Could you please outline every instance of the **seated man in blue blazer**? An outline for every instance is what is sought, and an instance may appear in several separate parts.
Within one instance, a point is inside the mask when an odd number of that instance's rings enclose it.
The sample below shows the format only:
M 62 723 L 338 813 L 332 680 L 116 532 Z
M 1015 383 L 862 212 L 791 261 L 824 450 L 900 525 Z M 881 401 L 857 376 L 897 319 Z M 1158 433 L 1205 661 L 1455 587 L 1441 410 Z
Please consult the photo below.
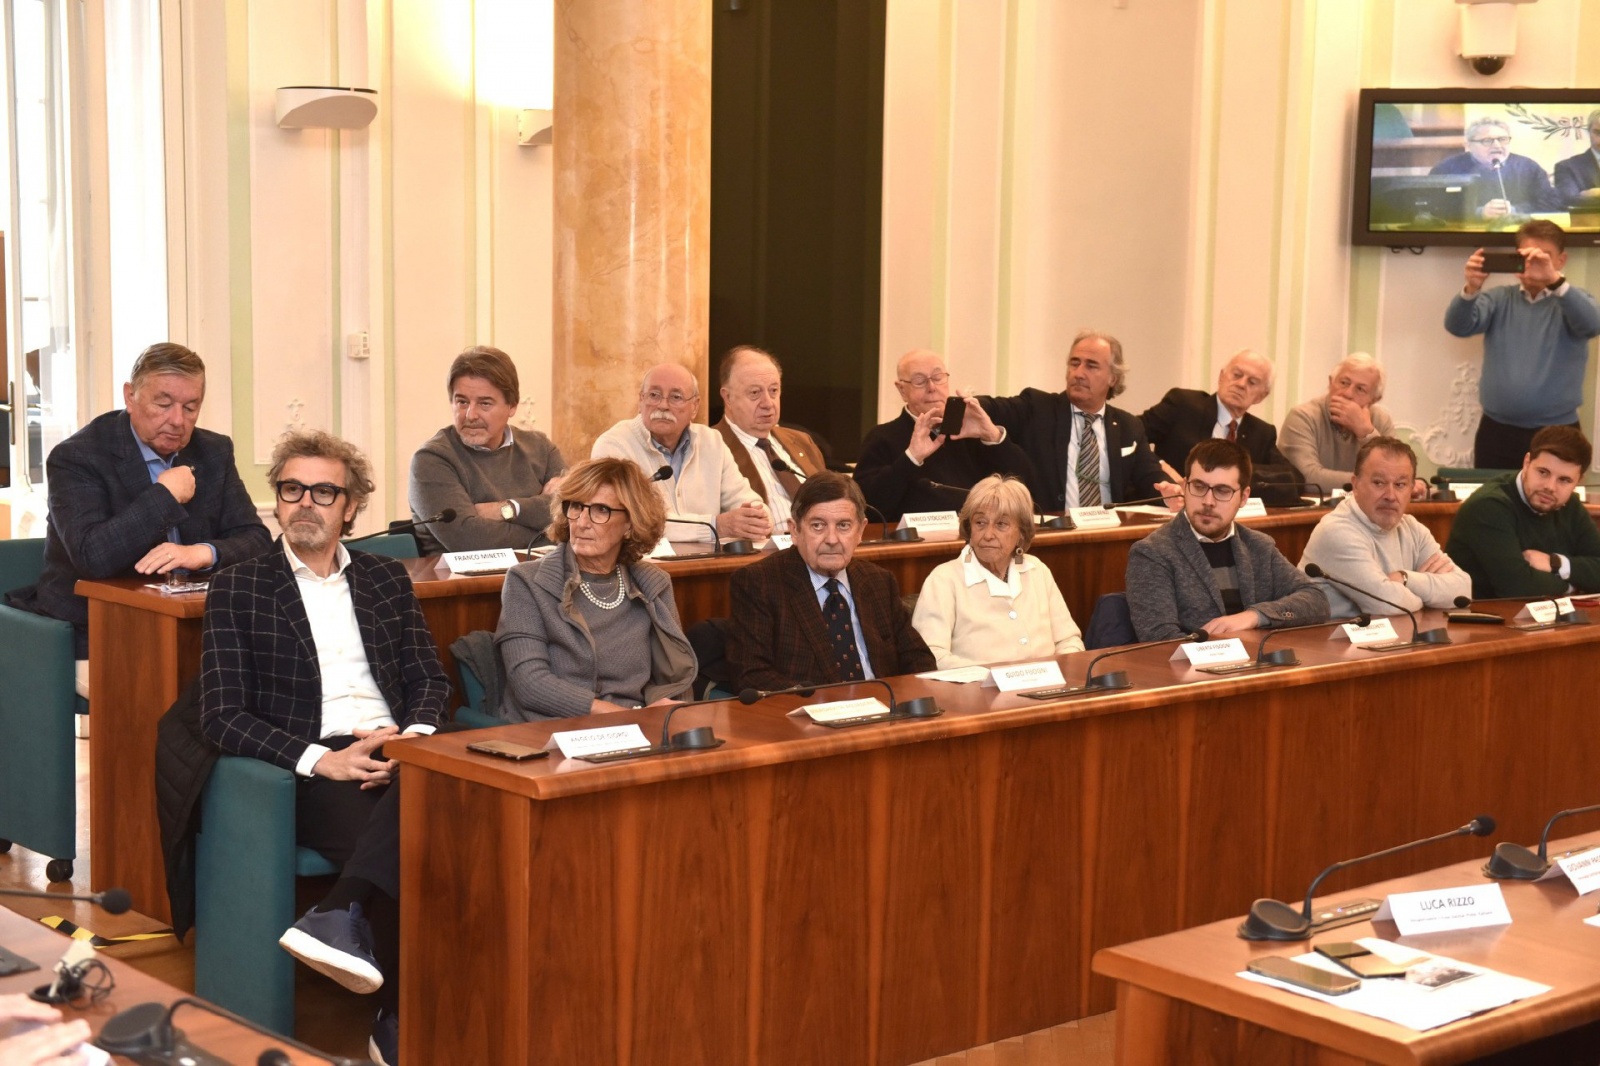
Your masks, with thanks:
M 395 762 L 382 758 L 381 745 L 436 730 L 444 720 L 449 687 L 409 577 L 400 562 L 347 549 L 340 542 L 373 490 L 369 462 L 355 447 L 327 433 L 313 431 L 289 435 L 275 449 L 269 478 L 277 494 L 276 517 L 284 533 L 276 548 L 220 573 L 211 583 L 203 624 L 201 719 L 203 731 L 224 753 L 262 759 L 297 774 L 297 840 L 343 868 L 328 896 L 279 939 L 289 953 L 355 992 L 384 991 L 369 1047 L 370 1057 L 389 1066 L 397 1061 L 399 812 Z
M 1249 455 L 1235 442 L 1210 438 L 1192 448 L 1185 466 L 1183 513 L 1131 547 L 1126 575 L 1126 594 L 1135 630 L 1139 641 L 1171 639 L 1200 628 L 1215 638 L 1250 630 L 1320 623 L 1329 617 L 1329 603 L 1318 587 L 1281 554 L 1270 536 L 1235 523 L 1235 515 L 1249 494 L 1252 465 Z
M 196 428 L 206 384 L 204 363 L 197 354 L 180 344 L 165 342 L 150 346 L 139 356 L 123 389 L 125 409 L 103 414 L 53 448 L 47 460 L 48 506 L 44 567 L 37 585 L 11 592 L 10 605 L 73 623 L 79 669 L 79 692 L 87 696 L 88 611 L 86 601 L 73 591 L 77 580 L 142 575 L 156 578 L 174 571 L 213 571 L 266 550 L 271 540 L 235 467 L 233 445 L 228 436 Z
M 1067 357 L 1065 389 L 1058 394 L 1031 388 L 1014 397 L 980 397 L 980 402 L 996 428 L 990 436 L 1016 443 L 1034 464 L 1035 476 L 1028 484 L 1038 507 L 1058 513 L 1074 506 L 1102 506 L 1178 494 L 1178 487 L 1164 481 L 1156 459 L 1151 453 L 1140 418 L 1107 402 L 1124 391 L 1127 372 L 1119 340 L 1107 334 L 1086 330 L 1075 336 Z

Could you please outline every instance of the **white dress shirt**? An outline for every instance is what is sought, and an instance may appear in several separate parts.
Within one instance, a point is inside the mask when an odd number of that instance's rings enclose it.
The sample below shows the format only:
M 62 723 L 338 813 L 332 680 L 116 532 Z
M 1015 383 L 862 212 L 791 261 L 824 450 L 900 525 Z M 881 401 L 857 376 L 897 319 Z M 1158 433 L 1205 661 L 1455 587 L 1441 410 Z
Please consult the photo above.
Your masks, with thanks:
M 322 578 L 298 558 L 286 539 L 282 543 L 304 605 L 318 659 L 323 703 L 319 737 L 346 736 L 358 729 L 373 730 L 396 723 L 372 673 L 354 611 L 353 601 L 345 573 L 351 557 L 342 543 L 338 545 L 331 575 Z M 310 744 L 295 767 L 297 775 L 309 777 L 318 760 L 332 749 L 320 744 Z M 414 725 L 405 732 L 433 733 L 433 726 Z
M 1066 469 L 1066 506 L 1070 508 L 1080 506 L 1077 476 L 1077 464 L 1080 438 L 1084 422 L 1085 413 L 1073 405 L 1072 410 L 1072 431 L 1070 436 Z M 1112 503 L 1108 452 L 1105 431 L 1105 408 L 1103 404 L 1099 412 L 1089 412 L 1101 415 L 1092 426 L 1100 454 L 1099 464 L 1101 505 L 1109 507 Z

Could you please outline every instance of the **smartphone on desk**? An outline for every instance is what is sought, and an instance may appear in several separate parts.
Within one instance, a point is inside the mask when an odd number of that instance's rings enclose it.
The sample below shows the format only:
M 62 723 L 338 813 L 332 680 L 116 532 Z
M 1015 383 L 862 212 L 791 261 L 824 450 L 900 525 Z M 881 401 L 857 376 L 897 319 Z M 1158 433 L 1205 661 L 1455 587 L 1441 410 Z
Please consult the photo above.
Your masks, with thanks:
M 1335 962 L 1356 976 L 1362 978 L 1403 977 L 1415 962 L 1399 963 L 1392 962 L 1353 942 L 1326 942 L 1312 946 L 1315 952 Z
M 516 761 L 521 761 L 548 757 L 549 753 L 548 749 L 537 749 L 523 745 L 497 740 L 490 740 L 471 743 L 466 746 L 468 751 Z
M 1298 962 L 1285 956 L 1264 956 L 1250 961 L 1246 966 L 1250 972 L 1325 995 L 1342 995 L 1358 989 L 1361 983 L 1357 978 L 1340 975 Z

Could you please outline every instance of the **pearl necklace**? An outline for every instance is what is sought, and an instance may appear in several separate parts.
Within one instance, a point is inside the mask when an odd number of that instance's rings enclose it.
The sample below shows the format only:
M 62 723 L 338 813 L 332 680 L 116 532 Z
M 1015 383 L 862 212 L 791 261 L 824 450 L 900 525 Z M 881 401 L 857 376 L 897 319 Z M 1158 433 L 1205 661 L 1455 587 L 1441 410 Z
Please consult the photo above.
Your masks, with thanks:
M 590 588 L 589 583 L 580 578 L 580 587 L 584 595 L 597 607 L 603 610 L 613 610 L 623 602 L 627 592 L 627 587 L 623 567 L 619 564 L 614 572 L 618 582 L 616 591 L 613 598 L 608 602 L 600 600 Z

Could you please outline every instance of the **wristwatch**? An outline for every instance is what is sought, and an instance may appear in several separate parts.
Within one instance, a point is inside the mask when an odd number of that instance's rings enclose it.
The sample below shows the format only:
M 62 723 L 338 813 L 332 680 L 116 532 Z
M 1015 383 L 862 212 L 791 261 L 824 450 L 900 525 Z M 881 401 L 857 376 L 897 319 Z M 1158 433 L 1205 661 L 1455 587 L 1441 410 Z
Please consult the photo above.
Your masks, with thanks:
M 517 508 L 510 500 L 502 502 L 500 509 L 500 515 L 503 520 L 509 522 L 513 520 L 517 517 Z

